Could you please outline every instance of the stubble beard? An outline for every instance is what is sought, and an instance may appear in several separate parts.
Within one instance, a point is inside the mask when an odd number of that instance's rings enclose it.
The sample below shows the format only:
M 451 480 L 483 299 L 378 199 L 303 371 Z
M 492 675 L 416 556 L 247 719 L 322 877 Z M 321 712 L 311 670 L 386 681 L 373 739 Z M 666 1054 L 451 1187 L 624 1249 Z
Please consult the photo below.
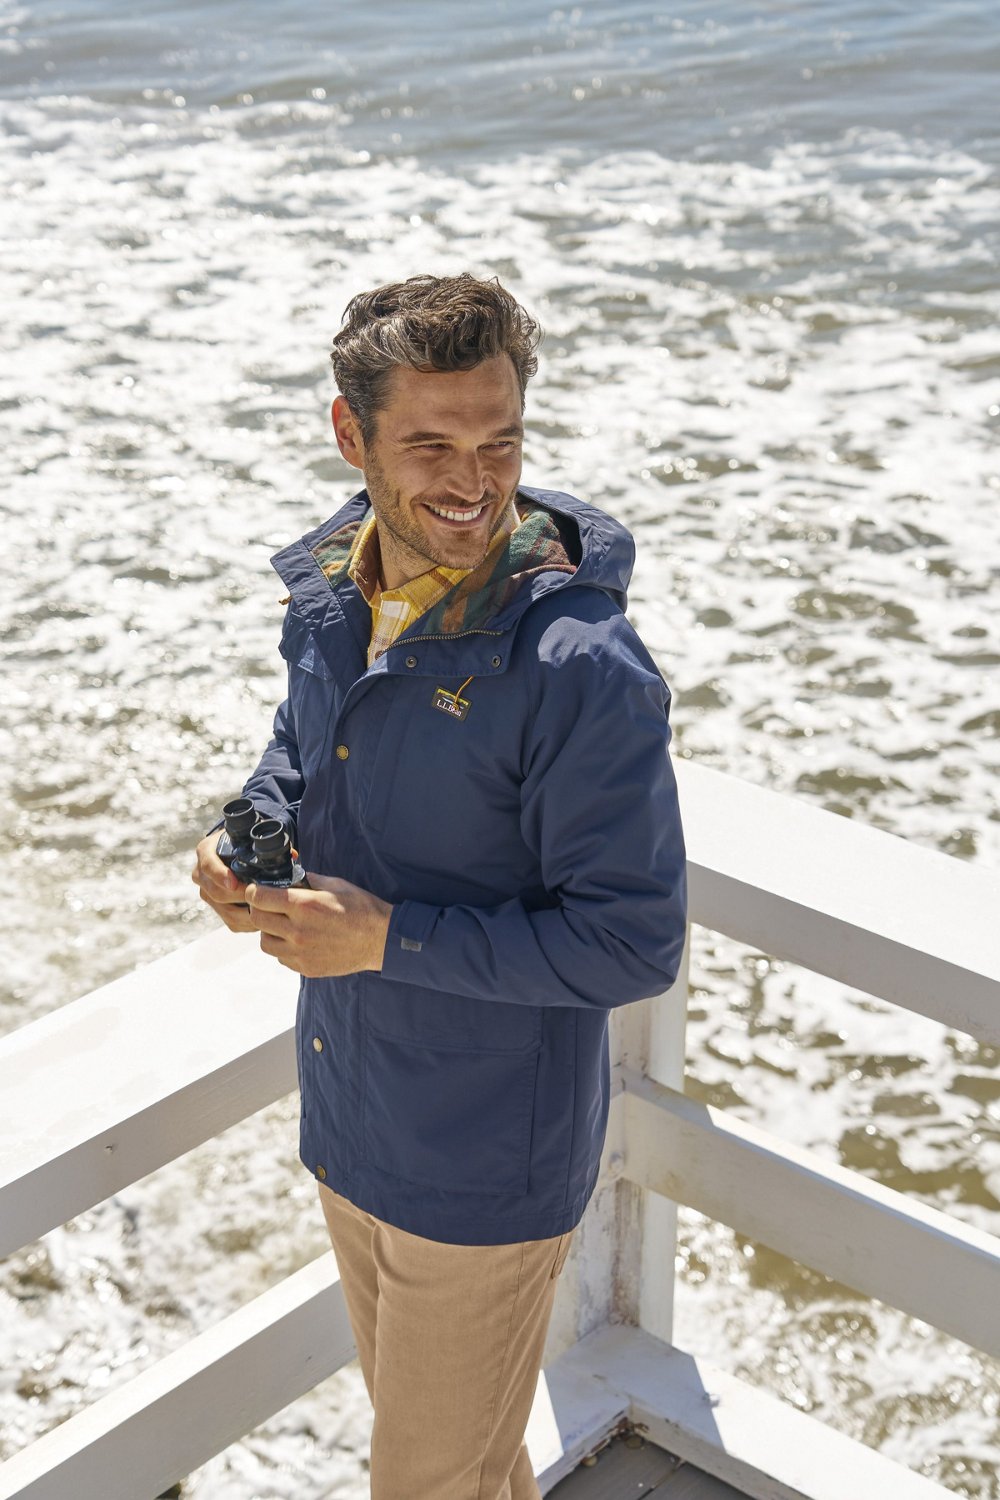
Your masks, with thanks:
M 391 551 L 397 564 L 413 578 L 435 566 L 472 569 L 483 560 L 494 538 L 509 516 L 518 488 L 515 483 L 508 496 L 506 504 L 499 507 L 480 554 L 471 558 L 457 535 L 454 548 L 443 538 L 437 543 L 424 532 L 405 507 L 401 490 L 391 488 L 378 461 L 370 456 L 365 471 L 366 487 L 376 518 L 383 551 L 386 540 L 391 539 Z M 447 497 L 420 496 L 422 502 L 456 509 L 454 502 Z M 487 491 L 481 498 L 488 505 L 494 505 L 501 496 L 495 491 Z

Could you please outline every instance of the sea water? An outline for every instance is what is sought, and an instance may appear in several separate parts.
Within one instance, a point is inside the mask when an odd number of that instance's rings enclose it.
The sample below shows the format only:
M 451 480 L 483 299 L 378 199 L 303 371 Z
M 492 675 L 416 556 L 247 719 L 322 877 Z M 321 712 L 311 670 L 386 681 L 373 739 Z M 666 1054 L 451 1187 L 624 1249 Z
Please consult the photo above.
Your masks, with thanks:
M 992 3 L 525 4 L 233 4 L 0 4 L 0 183 L 6 223 L 0 249 L 3 562 L 0 815 L 8 835 L 0 1028 L 9 1030 L 212 928 L 188 878 L 192 846 L 256 761 L 282 690 L 279 586 L 267 556 L 334 511 L 358 486 L 330 440 L 328 344 L 351 293 L 420 271 L 498 273 L 545 325 L 539 374 L 529 390 L 525 480 L 586 496 L 628 524 L 638 544 L 629 613 L 673 688 L 674 752 L 968 861 L 999 864 L 1000 291 L 1000 140 L 995 103 L 1000 21 Z M 0 1269 L 0 1457 L 11 1453 L 318 1253 L 326 1243 L 311 1181 L 296 1161 L 296 1101 L 289 1098 L 10 1258 Z M 698 1096 L 983 1228 L 1000 1232 L 1000 1055 L 968 1038 L 716 935 L 695 933 L 688 1086 Z M 967 1496 L 997 1496 L 1000 1390 L 996 1363 L 686 1210 L 682 1213 L 677 1339 Z M 370 1409 L 354 1365 L 189 1478 L 185 1495 L 208 1498 L 363 1496 Z

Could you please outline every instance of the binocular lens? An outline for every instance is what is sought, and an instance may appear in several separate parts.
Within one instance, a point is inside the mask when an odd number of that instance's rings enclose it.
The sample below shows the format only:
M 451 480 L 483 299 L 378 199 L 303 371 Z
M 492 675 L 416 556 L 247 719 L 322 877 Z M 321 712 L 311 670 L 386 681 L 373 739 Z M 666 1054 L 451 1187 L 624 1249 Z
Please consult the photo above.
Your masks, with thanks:
M 263 871 L 276 871 L 287 865 L 290 874 L 291 863 L 290 840 L 282 824 L 276 819 L 262 819 L 254 823 L 251 836 L 256 860 Z
M 259 820 L 259 816 L 253 802 L 247 798 L 239 798 L 228 803 L 222 808 L 226 831 L 234 843 L 243 843 Z
M 232 800 L 223 807 L 225 831 L 218 836 L 217 853 L 240 882 L 247 884 L 254 881 L 274 887 L 306 885 L 305 869 L 293 858 L 290 836 L 279 819 L 262 817 L 251 799 L 244 797 Z

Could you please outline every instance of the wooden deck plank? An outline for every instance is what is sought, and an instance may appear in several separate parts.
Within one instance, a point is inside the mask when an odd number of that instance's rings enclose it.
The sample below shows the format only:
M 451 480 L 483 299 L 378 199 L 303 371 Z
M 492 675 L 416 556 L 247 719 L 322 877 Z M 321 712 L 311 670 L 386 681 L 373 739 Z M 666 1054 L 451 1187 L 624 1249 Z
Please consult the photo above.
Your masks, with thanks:
M 665 1496 L 662 1486 L 677 1468 L 679 1460 L 654 1444 L 644 1442 L 640 1448 L 629 1448 L 621 1437 L 616 1437 L 598 1454 L 596 1463 L 589 1467 L 579 1466 L 548 1493 L 548 1500 L 637 1500 L 654 1493 Z
M 653 1494 L 656 1500 L 746 1500 L 742 1492 L 688 1464 L 648 1440 L 633 1448 L 624 1437 L 617 1436 L 597 1456 L 597 1462 L 591 1467 L 580 1466 L 549 1492 L 549 1500 L 639 1500 Z
M 691 1465 L 682 1464 L 670 1479 L 664 1491 L 664 1500 L 746 1500 L 743 1492 Z

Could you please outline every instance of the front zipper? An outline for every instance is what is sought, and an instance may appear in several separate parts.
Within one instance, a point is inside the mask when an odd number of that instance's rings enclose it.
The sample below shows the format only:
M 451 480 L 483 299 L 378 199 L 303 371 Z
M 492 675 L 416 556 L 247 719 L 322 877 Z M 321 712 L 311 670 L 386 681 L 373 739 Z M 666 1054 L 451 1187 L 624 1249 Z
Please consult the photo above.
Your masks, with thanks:
M 507 630 L 492 630 L 484 628 L 474 628 L 460 632 L 431 635 L 426 635 L 410 638 L 408 643 L 412 644 L 418 641 L 454 640 L 475 634 L 489 634 L 497 636 L 506 634 Z M 386 650 L 392 649 L 407 637 L 404 631 Z

